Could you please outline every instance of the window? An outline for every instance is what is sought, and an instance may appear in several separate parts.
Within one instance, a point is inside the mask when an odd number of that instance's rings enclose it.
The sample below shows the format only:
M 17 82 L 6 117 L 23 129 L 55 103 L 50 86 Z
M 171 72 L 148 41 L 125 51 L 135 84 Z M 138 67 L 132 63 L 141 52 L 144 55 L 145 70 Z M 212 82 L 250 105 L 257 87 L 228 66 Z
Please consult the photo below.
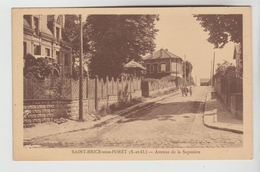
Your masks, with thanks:
M 36 35 L 40 34 L 39 33 L 39 19 L 36 17 L 34 17 L 33 28 L 34 30 Z
M 146 72 L 149 73 L 150 73 L 150 64 L 146 64 Z
M 45 55 L 48 57 L 50 57 L 50 49 L 49 48 L 45 48 Z
M 41 55 L 41 46 L 39 45 L 34 45 L 34 55 Z
M 64 66 L 68 66 L 69 64 L 69 58 L 68 54 L 65 54 L 64 57 Z
M 56 61 L 59 65 L 60 63 L 60 52 L 58 51 L 56 51 Z
M 26 57 L 27 53 L 27 43 L 25 42 L 23 42 L 23 51 L 24 59 Z
M 154 65 L 151 65 L 151 73 L 155 72 L 154 71 Z
M 161 66 L 160 70 L 161 72 L 165 72 L 166 70 L 166 65 L 167 64 L 163 63 L 159 66 Z

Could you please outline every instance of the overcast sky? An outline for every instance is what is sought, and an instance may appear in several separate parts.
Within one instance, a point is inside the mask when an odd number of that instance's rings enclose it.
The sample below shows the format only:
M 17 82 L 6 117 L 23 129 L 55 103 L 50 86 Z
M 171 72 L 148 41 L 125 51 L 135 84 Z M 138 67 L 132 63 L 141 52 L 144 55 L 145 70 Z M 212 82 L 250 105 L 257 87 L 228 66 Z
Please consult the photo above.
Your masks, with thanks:
M 190 14 L 186 13 L 177 14 L 167 14 L 160 14 L 160 20 L 156 24 L 156 28 L 160 30 L 157 34 L 155 42 L 156 42 L 156 50 L 163 48 L 167 48 L 171 52 L 183 58 L 184 60 L 184 54 L 186 54 L 186 60 L 190 61 L 193 66 L 193 70 L 192 74 L 194 77 L 194 80 L 196 75 L 199 82 L 199 78 L 209 78 L 211 69 L 210 64 L 213 59 L 213 55 L 215 51 L 215 70 L 217 63 L 223 63 L 224 59 L 234 64 L 236 63 L 233 59 L 234 43 L 230 42 L 222 49 L 214 49 L 214 46 L 207 41 L 208 33 L 204 32 L 198 21 Z

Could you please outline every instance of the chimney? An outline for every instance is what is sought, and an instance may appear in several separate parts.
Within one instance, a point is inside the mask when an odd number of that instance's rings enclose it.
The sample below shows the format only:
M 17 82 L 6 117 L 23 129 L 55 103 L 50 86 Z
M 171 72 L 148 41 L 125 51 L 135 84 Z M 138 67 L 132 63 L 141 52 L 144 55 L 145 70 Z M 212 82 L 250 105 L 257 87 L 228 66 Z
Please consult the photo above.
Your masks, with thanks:
M 168 52 L 168 49 L 166 49 L 164 50 Z
M 162 57 L 163 49 L 162 47 L 160 50 L 160 57 Z
M 150 51 L 151 57 L 152 59 L 153 57 L 153 51 Z

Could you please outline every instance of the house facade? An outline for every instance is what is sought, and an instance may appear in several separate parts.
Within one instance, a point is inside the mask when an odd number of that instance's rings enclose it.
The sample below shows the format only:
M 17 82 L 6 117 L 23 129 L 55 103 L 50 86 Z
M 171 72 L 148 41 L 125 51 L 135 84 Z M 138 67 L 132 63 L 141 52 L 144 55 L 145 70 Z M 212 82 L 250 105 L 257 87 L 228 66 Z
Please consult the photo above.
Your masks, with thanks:
M 183 75 L 183 62 L 182 58 L 168 51 L 168 49 L 161 49 L 157 51 L 152 53 L 149 55 L 143 58 L 146 68 L 146 77 L 149 78 L 160 78 L 168 76 L 171 76 L 176 77 L 176 75 L 178 79 L 181 79 Z
M 65 35 L 63 30 L 65 25 L 65 15 L 24 15 L 23 18 L 23 58 L 25 63 L 25 58 L 27 54 L 30 54 L 37 58 L 38 57 L 46 57 L 55 59 L 56 63 L 59 64 L 62 77 L 72 74 L 72 47 L 68 39 Z

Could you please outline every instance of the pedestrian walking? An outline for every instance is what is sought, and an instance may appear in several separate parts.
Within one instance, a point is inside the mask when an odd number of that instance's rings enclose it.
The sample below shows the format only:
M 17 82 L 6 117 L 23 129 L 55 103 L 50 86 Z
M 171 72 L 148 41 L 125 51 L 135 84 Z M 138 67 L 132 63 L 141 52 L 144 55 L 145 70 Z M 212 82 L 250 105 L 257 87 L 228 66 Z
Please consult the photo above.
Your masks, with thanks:
M 191 97 L 192 95 L 192 86 L 190 86 L 190 91 L 189 89 L 190 95 Z
M 184 95 L 184 88 L 185 87 L 181 86 L 182 98 Z
M 188 89 L 186 85 L 185 84 L 184 91 L 185 96 L 187 96 Z

